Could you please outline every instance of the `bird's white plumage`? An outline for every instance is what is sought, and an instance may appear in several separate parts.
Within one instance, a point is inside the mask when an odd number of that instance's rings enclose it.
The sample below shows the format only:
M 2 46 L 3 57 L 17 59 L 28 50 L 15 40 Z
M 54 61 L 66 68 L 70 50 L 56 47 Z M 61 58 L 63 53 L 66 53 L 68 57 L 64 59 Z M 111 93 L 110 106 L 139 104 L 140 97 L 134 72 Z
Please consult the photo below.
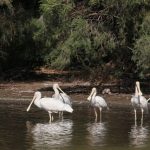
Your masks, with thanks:
M 105 99 L 99 96 L 95 96 L 95 98 L 92 98 L 91 103 L 92 106 L 97 107 L 107 108 L 107 104 L 105 100 L 103 100 Z
M 131 101 L 132 105 L 134 108 L 135 109 L 140 108 L 146 110 L 148 110 L 148 102 L 144 96 L 142 96 L 142 93 L 140 88 L 140 84 L 137 80 L 135 87 L 135 95 L 132 96 Z
M 51 113 L 55 112 L 55 113 L 59 111 L 66 111 L 72 113 L 73 111 L 73 110 L 70 105 L 66 104 L 61 101 L 59 101 L 54 98 L 41 98 L 41 93 L 39 92 L 35 92 L 33 99 L 27 109 L 27 111 L 29 111 L 32 104 L 34 102 L 35 105 L 41 109 L 46 110 L 50 115 L 50 121 L 51 119 Z
M 90 102 L 91 106 L 101 108 L 105 108 L 106 107 L 107 109 L 108 106 L 105 100 L 103 100 L 105 99 L 99 96 L 96 96 L 97 93 L 96 88 L 93 88 L 89 97 L 87 98 Z
M 131 101 L 132 105 L 134 109 L 135 117 L 135 126 L 136 124 L 137 117 L 136 112 L 139 107 L 141 110 L 142 115 L 141 120 L 141 124 L 143 124 L 143 114 L 144 112 L 148 113 L 148 102 L 144 96 L 142 96 L 142 93 L 140 87 L 140 83 L 138 80 L 135 85 L 135 95 L 132 96 Z
M 108 106 L 105 100 L 103 100 L 105 99 L 99 96 L 96 96 L 97 92 L 96 88 L 93 88 L 90 95 L 87 99 L 90 103 L 91 106 L 94 107 L 94 108 L 96 119 L 97 121 L 97 112 L 95 108 L 97 108 L 99 109 L 100 113 L 100 122 L 101 120 L 101 112 L 103 108 L 107 108 L 108 110 Z
M 52 98 L 54 98 L 58 101 L 60 101 L 64 103 L 64 104 L 68 104 L 68 105 L 72 106 L 72 102 L 70 101 L 72 101 L 70 97 L 59 87 L 58 83 L 54 83 L 56 84 L 53 84 L 53 89 L 55 93 L 52 95 Z M 63 111 L 59 111 L 59 117 L 62 117 L 63 115 Z
M 55 93 L 55 94 L 52 95 L 52 98 L 56 98 L 58 100 L 62 101 L 62 102 L 71 106 L 72 104 L 72 102 L 70 101 L 72 101 L 70 97 L 70 95 L 69 97 L 66 93 L 65 94 L 56 82 L 54 85 L 53 83 L 53 89 Z M 60 89 L 61 93 L 59 91 Z
M 72 111 L 71 107 L 66 107 L 69 105 L 67 104 L 62 103 L 64 102 L 58 101 L 54 98 L 41 98 L 39 103 L 39 105 L 40 103 L 39 108 L 44 109 L 44 110 L 53 112 L 62 111 L 72 112 L 73 110 Z
M 54 94 L 53 93 L 52 98 L 54 98 L 61 101 L 66 104 L 70 105 L 71 106 L 72 105 L 71 98 L 67 95 L 64 93 L 59 93 L 59 95 Z
M 143 96 L 132 96 L 131 101 L 132 105 L 135 109 L 140 108 L 141 108 L 146 112 L 148 112 L 148 103 L 145 97 Z

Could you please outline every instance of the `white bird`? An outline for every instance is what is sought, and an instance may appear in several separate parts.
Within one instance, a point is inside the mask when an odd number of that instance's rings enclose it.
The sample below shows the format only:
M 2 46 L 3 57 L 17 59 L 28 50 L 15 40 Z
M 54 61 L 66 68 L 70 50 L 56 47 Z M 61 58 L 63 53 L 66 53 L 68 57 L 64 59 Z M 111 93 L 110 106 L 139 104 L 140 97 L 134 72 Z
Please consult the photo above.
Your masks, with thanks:
M 56 84 L 53 84 L 53 89 L 55 93 L 52 97 L 58 99 L 62 101 L 66 104 L 69 104 L 71 106 L 72 105 L 71 98 L 59 87 L 58 83 L 54 83 Z M 60 92 L 59 93 L 59 91 L 60 91 Z M 61 92 L 63 93 L 60 93 Z
M 112 94 L 110 89 L 109 88 L 105 88 L 102 92 L 102 94 L 107 94 L 111 95 Z
M 133 97 L 132 95 L 131 102 L 134 109 L 135 117 L 135 123 L 136 125 L 137 116 L 136 112 L 137 108 L 140 108 L 141 110 L 142 115 L 141 120 L 141 125 L 143 121 L 143 115 L 144 111 L 148 113 L 148 102 L 144 96 L 142 96 L 142 93 L 140 89 L 140 83 L 141 82 L 137 81 L 135 87 L 135 94 Z
M 103 108 L 105 108 L 109 109 L 109 108 L 106 102 L 102 97 L 98 96 L 96 96 L 97 92 L 96 88 L 93 88 L 90 95 L 87 99 L 89 102 L 90 100 L 90 104 L 93 108 L 94 106 L 95 118 L 96 116 L 95 120 L 97 121 L 97 113 L 96 108 L 98 108 L 100 112 L 100 122 L 101 120 L 101 113 Z
M 27 109 L 27 111 L 29 111 L 33 102 L 34 102 L 35 105 L 41 109 L 42 109 L 46 110 L 49 114 L 50 119 L 50 123 L 53 119 L 53 118 L 51 114 L 54 113 L 56 113 L 60 111 L 66 111 L 72 113 L 73 111 L 73 110 L 70 105 L 66 104 L 62 103 L 64 102 L 58 101 L 54 98 L 41 98 L 41 92 L 37 91 L 37 93 L 36 91 L 32 100 Z
M 72 102 L 70 101 L 72 101 L 70 97 L 61 89 L 57 83 L 53 84 L 53 89 L 55 93 L 55 94 L 52 95 L 52 98 L 54 98 L 63 102 L 64 103 L 69 105 L 72 106 Z M 63 115 L 63 112 L 61 112 L 61 115 Z

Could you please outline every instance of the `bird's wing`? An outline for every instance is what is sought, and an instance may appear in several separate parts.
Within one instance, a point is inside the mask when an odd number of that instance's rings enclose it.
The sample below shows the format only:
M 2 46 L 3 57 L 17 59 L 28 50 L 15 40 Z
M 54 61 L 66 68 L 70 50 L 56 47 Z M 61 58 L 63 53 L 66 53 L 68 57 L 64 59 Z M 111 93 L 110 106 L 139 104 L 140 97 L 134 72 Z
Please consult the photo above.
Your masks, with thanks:
M 40 101 L 41 108 L 47 111 L 63 111 L 64 105 L 61 101 L 57 101 L 56 99 L 52 98 L 42 98 Z
M 138 96 L 133 95 L 131 99 L 131 103 L 134 108 L 141 106 L 140 105 L 139 101 L 140 103 Z
M 132 96 L 131 100 L 132 106 L 136 108 L 137 107 L 139 107 L 143 108 L 146 113 L 148 113 L 148 103 L 145 97 L 143 96 L 136 97 L 138 96 L 136 96 Z M 140 101 L 139 102 L 139 100 L 140 100 Z
M 96 96 L 95 98 L 96 104 L 97 102 L 100 106 L 105 107 L 107 107 L 107 104 L 105 100 L 103 100 L 105 99 L 99 96 Z
M 71 105 L 72 104 L 72 100 L 71 99 L 69 95 L 68 97 L 68 95 L 64 93 L 59 93 L 61 94 L 60 99 L 65 103 Z
M 149 102 L 150 101 L 150 97 L 148 100 L 147 98 L 147 102 Z
M 52 98 L 55 98 L 57 96 L 54 94 L 53 93 Z
M 132 96 L 131 101 L 132 104 L 138 103 L 138 100 L 136 96 Z
M 143 109 L 147 112 L 148 112 L 148 102 L 144 96 L 140 96 L 140 104 Z

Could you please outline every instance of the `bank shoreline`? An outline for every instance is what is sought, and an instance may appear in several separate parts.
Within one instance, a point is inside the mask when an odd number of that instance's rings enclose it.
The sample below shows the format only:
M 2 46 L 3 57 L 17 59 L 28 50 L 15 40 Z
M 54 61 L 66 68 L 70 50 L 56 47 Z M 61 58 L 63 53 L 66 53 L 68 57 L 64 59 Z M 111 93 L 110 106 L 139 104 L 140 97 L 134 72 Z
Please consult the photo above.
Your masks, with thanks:
M 14 102 L 18 103 L 20 102 L 29 103 L 33 97 L 35 91 L 41 91 L 42 93 L 42 97 L 51 97 L 54 92 L 52 87 L 55 82 L 51 81 L 25 81 L 23 82 L 1 82 L 0 85 L 0 99 L 1 103 L 4 102 L 12 103 Z M 127 106 L 131 106 L 131 101 L 130 103 L 131 98 L 134 93 L 134 89 L 130 89 L 128 93 L 126 93 L 126 90 L 123 90 L 123 87 L 120 87 L 123 92 L 119 91 L 119 85 L 105 84 L 101 86 L 97 86 L 98 94 L 99 95 L 105 98 L 109 105 Z M 62 81 L 57 82 L 60 86 L 72 99 L 74 104 L 84 104 L 88 103 L 87 98 L 90 93 L 92 87 L 91 83 L 83 81 L 79 81 L 67 82 L 60 82 Z M 106 88 L 104 87 L 110 88 L 110 89 L 112 93 L 111 95 L 106 94 L 102 94 L 102 89 Z M 150 93 L 142 94 L 148 99 L 150 97 Z

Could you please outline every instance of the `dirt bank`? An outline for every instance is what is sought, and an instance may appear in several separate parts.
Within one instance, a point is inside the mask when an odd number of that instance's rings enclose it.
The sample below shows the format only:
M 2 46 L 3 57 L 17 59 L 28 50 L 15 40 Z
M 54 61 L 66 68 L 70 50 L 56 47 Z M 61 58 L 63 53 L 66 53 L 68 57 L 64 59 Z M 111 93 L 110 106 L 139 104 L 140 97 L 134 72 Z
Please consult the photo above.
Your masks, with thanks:
M 52 96 L 53 92 L 52 85 L 56 82 L 46 81 L 42 81 L 34 82 L 36 81 L 31 81 L 29 82 L 6 82 L 0 83 L 0 100 L 3 101 L 11 100 L 18 101 L 27 101 L 31 100 L 33 96 L 35 91 L 41 91 L 43 97 Z M 87 98 L 90 93 L 92 87 L 91 87 L 90 83 L 82 81 L 76 81 L 72 82 L 65 82 L 67 83 L 61 82 L 57 82 L 64 91 L 70 95 L 73 100 L 73 102 L 87 102 Z M 97 87 L 98 91 L 98 95 L 100 95 L 104 97 L 110 105 L 123 105 L 128 106 L 126 105 L 131 105 L 130 103 L 131 95 L 134 93 L 123 93 L 113 92 L 113 89 L 110 90 L 112 90 L 112 94 L 110 95 L 104 94 L 106 95 L 101 94 L 101 91 L 102 87 Z M 150 95 L 148 94 L 144 94 L 145 97 L 149 99 Z

